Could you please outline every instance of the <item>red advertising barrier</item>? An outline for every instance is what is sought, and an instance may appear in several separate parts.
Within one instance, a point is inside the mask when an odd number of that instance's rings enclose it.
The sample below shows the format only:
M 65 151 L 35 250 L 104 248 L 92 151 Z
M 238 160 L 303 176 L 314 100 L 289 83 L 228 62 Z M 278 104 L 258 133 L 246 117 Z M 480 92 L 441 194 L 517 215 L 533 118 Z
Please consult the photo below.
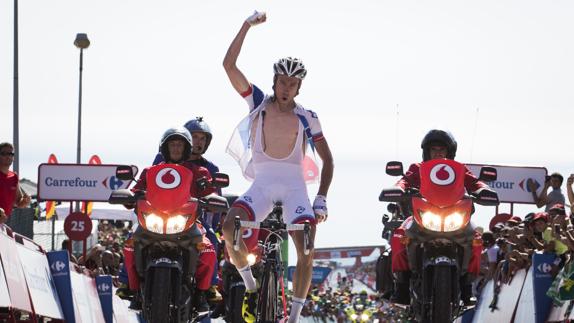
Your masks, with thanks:
M 0 225 L 0 258 L 2 265 L 10 303 L 9 308 L 30 313 L 33 313 L 32 305 L 20 259 L 18 252 L 14 252 L 17 248 L 16 243 L 13 239 L 7 232 L 5 226 Z

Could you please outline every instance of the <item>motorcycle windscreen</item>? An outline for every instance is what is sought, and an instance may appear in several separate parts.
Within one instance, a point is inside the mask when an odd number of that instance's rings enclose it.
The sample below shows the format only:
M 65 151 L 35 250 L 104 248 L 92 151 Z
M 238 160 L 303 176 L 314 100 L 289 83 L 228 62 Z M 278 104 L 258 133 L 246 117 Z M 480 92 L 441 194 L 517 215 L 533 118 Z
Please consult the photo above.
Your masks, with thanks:
M 190 190 L 193 179 L 193 173 L 187 168 L 180 165 L 172 164 L 161 164 L 148 169 L 146 180 L 147 186 L 146 199 L 152 207 L 165 213 L 169 213 L 178 209 L 190 199 Z
M 441 207 L 451 206 L 464 197 L 465 191 L 464 181 L 466 170 L 465 166 L 453 160 L 445 159 L 436 159 L 421 163 L 420 168 L 420 193 L 427 201 L 436 206 Z

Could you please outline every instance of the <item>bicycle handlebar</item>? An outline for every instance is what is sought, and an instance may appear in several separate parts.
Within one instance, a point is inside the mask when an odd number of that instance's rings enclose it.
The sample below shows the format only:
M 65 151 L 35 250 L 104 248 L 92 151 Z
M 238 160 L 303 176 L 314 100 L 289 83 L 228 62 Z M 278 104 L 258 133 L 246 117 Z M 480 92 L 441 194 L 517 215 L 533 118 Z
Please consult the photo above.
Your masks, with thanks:
M 304 254 L 307 255 L 310 253 L 309 244 L 310 246 L 310 222 L 306 221 L 302 224 L 288 224 L 276 222 L 268 221 L 259 222 L 253 221 L 246 221 L 240 220 L 239 215 L 234 218 L 235 226 L 233 237 L 233 249 L 238 252 L 239 248 L 237 243 L 241 229 L 242 228 L 261 229 L 265 229 L 274 232 L 283 231 L 281 230 L 292 231 L 304 231 Z

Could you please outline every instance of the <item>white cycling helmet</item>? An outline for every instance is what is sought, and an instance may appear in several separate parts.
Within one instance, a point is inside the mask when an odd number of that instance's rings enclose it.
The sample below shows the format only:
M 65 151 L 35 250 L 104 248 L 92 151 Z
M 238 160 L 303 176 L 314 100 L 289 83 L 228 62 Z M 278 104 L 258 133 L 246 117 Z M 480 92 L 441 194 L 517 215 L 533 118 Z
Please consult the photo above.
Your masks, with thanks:
M 304 65 L 301 60 L 297 58 L 287 57 L 288 58 L 283 58 L 276 62 L 273 67 L 275 75 L 285 75 L 291 77 L 295 77 L 304 80 L 305 76 L 306 76 L 307 72 Z

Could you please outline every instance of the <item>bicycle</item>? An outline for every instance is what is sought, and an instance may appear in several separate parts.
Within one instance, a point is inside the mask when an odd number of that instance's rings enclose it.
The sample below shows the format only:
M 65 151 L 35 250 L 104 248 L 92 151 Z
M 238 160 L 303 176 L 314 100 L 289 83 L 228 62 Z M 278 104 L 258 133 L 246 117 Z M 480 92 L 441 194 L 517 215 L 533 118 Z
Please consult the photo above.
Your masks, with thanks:
M 261 287 L 258 292 L 258 300 L 256 318 L 256 322 L 275 322 L 287 316 L 287 305 L 284 282 L 284 270 L 281 253 L 281 243 L 287 239 L 287 233 L 290 231 L 304 231 L 304 254 L 309 255 L 310 237 L 310 224 L 308 220 L 303 224 L 284 224 L 282 217 L 282 203 L 276 202 L 272 211 L 265 220 L 261 222 L 249 221 L 242 221 L 237 215 L 235 218 L 235 228 L 233 238 L 233 249 L 240 250 L 237 242 L 242 228 L 260 229 L 267 230 L 269 234 L 261 246 L 262 250 L 261 261 L 264 266 L 261 283 Z M 281 288 L 281 304 L 283 308 L 283 313 L 279 313 L 279 288 Z

